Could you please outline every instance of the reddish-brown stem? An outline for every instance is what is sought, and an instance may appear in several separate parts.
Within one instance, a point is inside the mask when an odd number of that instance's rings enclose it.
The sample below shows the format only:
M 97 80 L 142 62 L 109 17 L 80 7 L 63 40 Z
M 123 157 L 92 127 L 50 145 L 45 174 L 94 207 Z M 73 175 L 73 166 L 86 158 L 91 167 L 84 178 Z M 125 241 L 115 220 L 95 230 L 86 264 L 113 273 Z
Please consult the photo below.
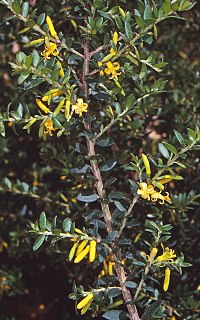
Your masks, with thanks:
M 96 179 L 96 187 L 97 191 L 100 201 L 104 220 L 106 224 L 108 233 L 111 233 L 113 230 L 112 215 L 108 204 L 106 200 L 106 196 L 103 181 L 97 160 L 95 159 L 96 155 L 95 149 L 95 145 L 96 139 L 87 139 L 87 146 L 89 159 L 93 174 Z M 121 260 L 120 255 L 113 254 L 112 256 L 113 260 L 117 262 L 116 267 L 117 276 L 122 290 L 123 297 L 127 306 L 129 316 L 131 320 L 140 320 L 137 310 L 135 306 L 131 304 L 132 298 L 130 290 L 125 286 L 126 277 L 124 268 L 121 264 Z M 89 61 L 91 56 L 89 50 L 89 46 L 87 38 L 84 44 L 84 54 L 83 77 L 83 86 L 85 90 L 85 96 L 88 102 L 89 96 L 89 92 L 87 82 L 87 77 L 89 73 Z M 84 125 L 86 130 L 91 130 L 91 125 L 84 121 Z M 115 245 L 113 242 L 112 246 L 115 247 Z

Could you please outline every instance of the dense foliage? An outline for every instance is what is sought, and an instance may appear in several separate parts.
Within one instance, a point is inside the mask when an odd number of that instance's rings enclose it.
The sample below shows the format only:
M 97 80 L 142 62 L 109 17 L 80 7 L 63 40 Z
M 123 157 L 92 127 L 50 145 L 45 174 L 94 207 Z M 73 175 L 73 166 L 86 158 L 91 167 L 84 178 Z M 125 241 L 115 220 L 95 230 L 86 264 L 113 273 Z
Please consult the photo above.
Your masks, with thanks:
M 1 203 L 0 232 L 0 320 L 92 318 L 101 319 L 181 319 L 194 320 L 200 317 L 199 289 L 200 285 L 198 277 L 199 263 L 198 245 L 200 228 L 197 209 L 200 196 L 199 192 L 199 90 L 200 43 L 199 36 L 199 5 L 186 0 L 140 1 L 107 1 L 89 0 L 59 1 L 24 1 L 0 0 L 0 54 L 1 68 L 0 123 L 1 143 L 0 198 Z

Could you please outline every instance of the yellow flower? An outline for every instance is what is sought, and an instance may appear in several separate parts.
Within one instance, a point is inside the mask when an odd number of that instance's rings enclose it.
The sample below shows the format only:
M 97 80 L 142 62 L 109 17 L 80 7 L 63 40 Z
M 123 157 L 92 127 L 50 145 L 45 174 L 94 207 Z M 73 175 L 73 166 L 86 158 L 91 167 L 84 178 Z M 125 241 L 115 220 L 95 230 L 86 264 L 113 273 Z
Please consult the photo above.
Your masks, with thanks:
M 81 117 L 83 112 L 87 112 L 88 110 L 87 111 L 88 107 L 88 104 L 83 102 L 83 99 L 82 98 L 78 98 L 76 103 L 73 105 L 72 106 L 72 110 L 74 113 L 74 110 L 77 115 L 78 113 L 80 118 Z
M 103 260 L 103 268 L 99 275 L 98 274 L 98 278 L 100 278 L 106 275 L 112 276 L 114 274 L 114 270 L 115 266 L 116 265 L 114 261 L 110 260 L 110 257 L 108 257 L 106 262 L 106 260 Z M 123 265 L 125 262 L 124 258 L 121 262 Z
M 151 170 L 149 161 L 146 155 L 142 153 L 142 158 L 146 171 L 146 173 L 149 177 L 151 174 Z
M 152 262 L 157 254 L 158 250 L 157 248 L 153 248 L 151 251 L 150 256 L 149 254 L 148 261 L 151 262 Z
M 87 240 L 83 240 L 79 245 L 76 252 L 76 257 L 79 256 L 79 255 L 83 250 L 86 246 L 88 241 Z
M 42 101 L 47 101 L 50 99 L 48 98 L 53 98 L 59 96 L 63 94 L 63 91 L 59 89 L 53 89 L 49 91 L 46 95 L 42 97 Z
M 70 262 L 73 258 L 75 254 L 76 250 L 78 246 L 78 242 L 75 242 L 71 249 L 69 253 L 69 260 Z
M 200 284 L 199 284 L 196 290 L 200 291 Z
M 118 71 L 120 68 L 120 64 L 117 62 L 113 62 L 113 63 L 110 61 L 106 63 L 106 67 L 104 71 L 106 73 L 104 74 L 110 75 L 109 79 L 113 79 L 118 80 L 118 75 L 119 75 L 122 73 Z
M 42 104 L 44 103 L 39 99 L 36 98 L 36 102 L 39 107 L 44 113 L 48 113 L 51 112 L 49 108 L 44 105 L 46 104 Z
M 51 43 L 50 41 L 48 46 L 45 46 L 45 50 L 42 51 L 41 54 L 45 59 L 45 60 L 49 60 L 51 55 L 54 56 L 58 56 L 59 54 L 59 52 L 56 44 L 52 42 Z
M 113 36 L 112 40 L 115 45 L 117 45 L 118 40 L 119 36 L 117 32 L 115 31 L 113 35 Z
M 93 293 L 89 293 L 85 298 L 78 303 L 77 308 L 78 309 L 82 309 L 81 311 L 81 315 L 85 314 L 90 306 L 94 297 Z
M 85 249 L 75 258 L 74 263 L 78 263 L 83 260 L 85 256 L 89 253 L 90 249 L 90 245 L 87 245 Z
M 57 32 L 56 32 L 51 19 L 48 15 L 46 18 L 46 21 L 49 29 L 49 31 L 52 37 L 56 38 L 57 39 L 58 39 Z
M 141 196 L 143 198 L 148 200 L 149 202 L 151 199 L 151 193 L 152 195 L 155 191 L 153 186 L 151 185 L 148 186 L 147 183 L 144 182 L 140 183 L 139 187 L 141 188 L 137 190 L 137 194 Z
M 55 128 L 54 127 L 53 122 L 49 117 L 44 123 L 45 130 L 44 131 L 45 134 L 49 134 L 50 136 L 54 136 L 53 135 L 52 131 L 54 131 L 57 129 Z
M 58 65 L 60 69 L 59 73 L 60 75 L 60 77 L 64 77 L 65 74 L 61 63 L 60 61 L 57 61 L 57 65 Z
M 154 203 L 155 202 L 159 199 L 162 200 L 158 202 L 161 204 L 164 204 L 164 201 L 168 201 L 166 202 L 171 203 L 171 197 L 170 199 L 169 194 L 170 193 L 166 192 L 166 196 L 164 196 L 161 194 L 161 190 L 160 192 L 155 191 L 152 195 L 151 193 L 151 199 Z
M 164 201 L 171 203 L 171 197 L 170 199 L 169 194 L 167 191 L 165 196 L 161 194 L 161 190 L 160 192 L 158 192 L 155 190 L 153 185 L 147 185 L 146 181 L 139 184 L 140 189 L 137 190 L 137 194 L 141 196 L 143 198 L 148 200 L 149 201 L 156 202 L 158 200 L 162 200 L 158 202 L 161 204 L 164 204 Z
M 96 241 L 94 240 L 93 239 L 90 243 L 90 248 L 89 257 L 89 261 L 92 262 L 95 260 L 96 256 Z
M 160 262 L 173 260 L 173 258 L 176 258 L 176 254 L 175 254 L 174 250 L 173 250 L 168 247 L 164 248 L 163 244 L 162 246 L 163 250 L 163 254 L 157 257 L 156 260 Z
M 2 240 L 0 243 L 0 252 L 3 252 L 3 249 L 6 248 L 7 250 L 8 246 L 8 243 Z
M 165 276 L 163 286 L 163 290 L 166 292 L 168 290 L 170 281 L 170 274 L 171 272 L 169 268 L 166 268 L 165 271 Z

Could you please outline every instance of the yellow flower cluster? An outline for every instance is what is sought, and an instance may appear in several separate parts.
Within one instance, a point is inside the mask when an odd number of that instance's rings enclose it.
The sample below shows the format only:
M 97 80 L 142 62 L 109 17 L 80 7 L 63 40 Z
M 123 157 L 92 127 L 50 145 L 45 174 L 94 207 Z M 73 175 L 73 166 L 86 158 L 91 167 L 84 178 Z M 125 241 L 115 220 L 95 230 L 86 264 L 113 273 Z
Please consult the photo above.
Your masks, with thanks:
M 75 255 L 74 263 L 78 263 L 81 261 L 89 254 L 89 261 L 92 262 L 95 260 L 96 256 L 96 240 L 92 239 L 93 240 L 89 240 L 83 239 L 85 240 L 80 240 L 80 238 L 77 238 L 69 253 L 69 260 L 71 261 L 74 257 Z M 79 229 L 75 228 L 75 230 L 76 232 L 81 234 L 84 235 Z
M 109 75 L 109 79 L 113 79 L 117 81 L 118 79 L 118 75 L 119 75 L 122 73 L 118 70 L 120 70 L 120 64 L 117 62 L 112 62 L 110 61 L 106 63 L 106 66 L 104 70 L 100 70 L 100 75 L 102 75 L 103 77 L 104 74 Z M 103 65 L 102 62 L 98 62 L 98 66 L 101 67 Z
M 44 122 L 44 129 L 45 127 L 44 133 L 46 134 L 50 134 L 48 135 L 53 136 L 53 133 L 52 132 L 57 130 L 58 129 L 54 127 L 53 121 L 49 118 Z
M 84 315 L 86 313 L 90 306 L 94 298 L 94 294 L 93 293 L 89 293 L 89 294 L 77 304 L 77 309 L 81 309 L 81 315 Z
M 163 250 L 163 254 L 158 256 L 155 260 L 155 258 L 157 254 L 158 250 L 157 248 L 153 248 L 148 258 L 149 262 L 153 263 L 160 262 L 158 263 L 167 262 L 173 262 L 173 259 L 176 258 L 176 254 L 175 254 L 174 250 L 173 250 L 168 247 L 164 248 L 165 247 L 161 244 Z M 165 276 L 163 285 L 163 289 L 165 292 L 167 291 L 169 287 L 171 270 L 167 267 L 165 270 Z
M 116 56 L 117 52 L 113 47 L 112 49 L 111 47 L 110 52 L 102 61 L 98 61 L 98 65 L 101 70 L 100 71 L 100 75 L 104 76 L 104 74 L 108 75 L 109 77 L 109 79 L 114 79 L 112 80 L 118 81 L 118 76 L 122 73 L 118 70 L 121 68 L 119 62 L 113 62 L 109 61 L 115 56 Z M 113 35 L 112 40 L 113 43 L 116 47 L 118 40 L 119 36 L 117 32 L 115 31 Z
M 114 274 L 114 270 L 116 263 L 109 258 L 111 257 L 108 257 L 106 261 L 105 259 L 103 262 L 103 268 L 98 277 L 99 278 L 103 277 L 104 276 L 109 276 L 107 275 L 112 276 Z M 126 263 L 125 262 L 125 260 L 122 260 L 122 264 Z
M 159 192 L 155 190 L 153 185 L 147 185 L 147 183 L 145 182 L 143 182 L 138 186 L 141 187 L 137 190 L 137 194 L 141 196 L 142 198 L 147 200 L 150 201 L 155 202 L 159 200 L 160 200 L 159 203 L 163 205 L 166 200 L 169 203 L 171 203 L 171 197 L 170 199 L 169 194 L 167 191 L 165 196 L 161 194 L 161 191 L 159 191 Z
M 79 117 L 81 117 L 83 112 L 87 112 L 88 110 L 88 104 L 83 102 L 83 99 L 82 98 L 78 98 L 76 103 L 72 105 L 72 111 L 79 115 Z
M 59 53 L 56 43 L 50 42 L 45 46 L 45 48 L 41 53 L 41 54 L 44 58 L 45 60 L 49 60 L 51 55 L 54 56 L 58 56 L 59 54 Z

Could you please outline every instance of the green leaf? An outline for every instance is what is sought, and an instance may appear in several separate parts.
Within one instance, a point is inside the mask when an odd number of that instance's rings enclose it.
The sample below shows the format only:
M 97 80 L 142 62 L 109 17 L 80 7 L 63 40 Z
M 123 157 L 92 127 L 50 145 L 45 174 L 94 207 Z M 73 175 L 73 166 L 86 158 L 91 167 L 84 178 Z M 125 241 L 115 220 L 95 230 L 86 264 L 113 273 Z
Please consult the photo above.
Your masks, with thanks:
M 142 66 L 139 76 L 140 79 L 144 78 L 147 72 L 147 68 L 145 63 L 142 63 Z
M 1 113 L 0 114 L 0 133 L 4 138 L 5 136 L 5 127 L 4 123 L 2 119 L 3 119 Z
M 15 0 L 12 4 L 12 8 L 15 13 L 20 14 L 21 12 L 21 8 L 20 4 L 16 1 Z
M 177 139 L 182 146 L 186 143 L 184 143 L 184 138 L 183 137 L 178 131 L 174 130 L 173 130 L 175 134 Z
M 103 314 L 102 317 L 107 319 L 110 320 L 120 320 L 120 314 L 124 313 L 123 312 L 122 310 L 110 310 L 112 311 L 108 311 Z
M 33 61 L 33 65 L 35 68 L 38 64 L 41 58 L 40 57 L 37 51 L 35 49 L 32 54 Z
M 70 218 L 66 218 L 63 222 L 62 226 L 63 224 L 63 228 L 66 233 L 70 232 L 72 224 L 72 222 Z
M 153 303 L 147 307 L 141 319 L 142 320 L 148 320 L 152 319 L 152 317 L 159 309 L 162 303 L 162 301 L 157 301 Z
M 78 200 L 84 202 L 95 202 L 98 198 L 97 194 L 87 195 L 81 193 L 75 198 Z
M 130 22 L 130 12 L 128 12 L 126 13 L 125 24 L 125 34 L 128 40 L 131 40 L 133 36 L 133 33 Z
M 41 230 L 45 230 L 46 228 L 46 216 L 45 212 L 42 212 L 40 215 L 39 222 L 39 226 Z
M 30 71 L 26 70 L 27 71 L 23 71 L 20 75 L 18 79 L 18 84 L 20 84 L 24 82 L 28 77 L 30 75 Z
M 118 296 L 121 295 L 121 289 L 119 288 L 111 288 L 113 289 L 109 289 L 107 293 L 107 294 L 109 298 L 113 298 Z
M 171 7 L 171 3 L 170 2 L 172 1 L 168 0 L 165 0 L 162 7 L 163 9 L 164 14 L 167 15 L 168 15 L 169 11 L 170 13 Z
M 197 139 L 196 134 L 192 129 L 188 128 L 187 127 L 188 135 L 188 136 L 191 141 L 195 141 Z
M 137 283 L 136 283 L 132 281 L 126 281 L 125 283 L 126 287 L 131 288 L 136 288 L 137 287 Z
M 149 5 L 146 5 L 144 13 L 144 17 L 143 15 L 144 19 L 144 20 L 148 20 L 148 19 L 152 18 L 152 14 L 151 9 Z
M 33 251 L 34 251 L 38 250 L 40 246 L 41 246 L 45 239 L 45 235 L 41 235 L 37 237 L 34 243 L 33 247 Z
M 163 143 L 168 150 L 172 153 L 176 155 L 177 155 L 178 152 L 176 148 L 170 144 L 165 142 L 163 142 Z
M 167 160 L 170 156 L 170 155 L 167 149 L 162 143 L 158 143 L 158 147 L 159 151 L 163 157 L 164 156 Z
M 104 163 L 104 164 L 100 166 L 100 171 L 105 172 L 109 171 L 110 170 L 114 167 L 115 167 L 115 166 L 117 163 L 118 162 L 114 160 L 110 160 Z
M 135 96 L 132 94 L 130 94 L 126 99 L 125 103 L 125 107 L 127 108 L 131 108 L 134 104 L 136 100 Z
M 28 2 L 24 2 L 22 5 L 22 15 L 25 17 L 27 17 L 29 12 L 29 3 Z
M 31 19 L 29 19 L 26 24 L 27 27 L 32 28 L 35 24 L 35 22 Z
M 115 142 L 113 138 L 111 137 L 107 137 L 103 139 L 99 139 L 96 141 L 96 145 L 97 145 L 101 147 L 107 147 L 113 145 Z
M 82 167 L 72 168 L 70 169 L 70 173 L 77 174 L 84 174 L 89 170 L 90 166 L 87 164 L 86 164 Z
M 43 14 L 40 14 L 37 20 L 37 24 L 40 26 L 44 23 L 45 19 L 45 13 L 41 13 Z
M 136 15 L 134 17 L 136 21 L 136 22 L 141 29 L 143 30 L 146 26 L 145 22 L 143 20 L 140 16 Z
M 25 62 L 27 68 L 31 66 L 32 64 L 33 59 L 31 55 L 29 56 L 27 56 Z

